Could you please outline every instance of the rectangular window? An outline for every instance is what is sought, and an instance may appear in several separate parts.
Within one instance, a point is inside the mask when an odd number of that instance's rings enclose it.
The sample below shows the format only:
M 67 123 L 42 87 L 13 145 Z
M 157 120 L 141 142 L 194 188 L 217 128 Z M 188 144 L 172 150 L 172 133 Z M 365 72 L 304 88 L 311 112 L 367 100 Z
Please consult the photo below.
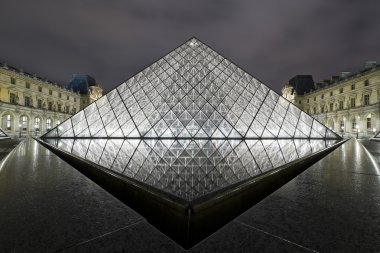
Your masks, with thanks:
M 330 97 L 333 96 L 333 91 L 330 91 Z
M 62 110 L 61 104 L 58 104 L 58 112 L 61 112 L 61 108 Z
M 10 98 L 9 102 L 12 104 L 16 104 L 16 97 L 14 93 L 10 93 Z
M 48 110 L 52 110 L 52 102 L 48 102 Z
M 324 113 L 324 109 L 325 109 L 323 105 L 321 108 L 321 113 Z
M 15 84 L 16 82 L 15 78 L 11 77 L 10 80 L 11 84 Z
M 26 107 L 30 107 L 30 97 L 29 96 L 25 96 L 24 99 L 24 104 Z
M 367 95 L 364 95 L 364 105 L 369 105 L 370 103 L 370 98 L 369 94 L 365 94 Z
M 40 92 L 42 92 L 42 87 L 40 85 L 38 88 L 39 93 Z
M 365 80 L 364 82 L 364 86 L 368 86 L 369 84 L 369 80 Z
M 7 116 L 7 129 L 10 130 L 11 130 L 11 116 L 9 113 Z
M 25 86 L 27 89 L 30 89 L 30 84 L 31 83 L 27 82 L 26 81 Z
M 321 99 L 324 99 L 324 94 L 322 94 L 321 97 Z
M 371 117 L 367 117 L 367 129 L 371 129 L 372 125 L 371 124 Z
M 309 97 L 307 100 L 307 103 L 309 103 Z
M 355 88 L 355 84 L 351 84 L 351 90 L 354 90 Z
M 22 119 L 22 128 L 23 130 L 27 130 L 28 120 L 29 119 L 25 116 L 23 116 Z
M 49 95 L 52 95 L 52 90 L 49 90 Z
M 66 106 L 66 113 L 69 113 L 69 106 Z
M 69 96 L 67 94 L 67 100 L 69 100 Z
M 73 113 L 76 113 L 76 108 L 74 106 L 73 111 Z
M 62 94 L 61 96 L 61 93 L 58 93 L 59 98 L 61 98 Z
M 314 97 L 314 101 L 316 101 L 316 97 Z
M 343 101 L 339 101 L 339 109 L 342 110 L 344 106 L 344 102 Z
M 355 107 L 355 98 L 351 98 L 350 101 L 350 107 L 353 108 Z
M 74 102 L 76 102 L 76 98 L 74 98 Z
M 333 109 L 333 103 L 330 103 L 330 110 L 332 113 Z
M 38 109 L 42 109 L 42 101 L 43 100 L 39 99 L 37 101 L 37 107 Z
M 343 88 L 340 88 L 339 93 L 343 93 Z
M 313 110 L 313 114 L 316 114 L 316 108 L 314 106 Z
M 301 104 L 301 100 L 299 100 L 299 104 Z

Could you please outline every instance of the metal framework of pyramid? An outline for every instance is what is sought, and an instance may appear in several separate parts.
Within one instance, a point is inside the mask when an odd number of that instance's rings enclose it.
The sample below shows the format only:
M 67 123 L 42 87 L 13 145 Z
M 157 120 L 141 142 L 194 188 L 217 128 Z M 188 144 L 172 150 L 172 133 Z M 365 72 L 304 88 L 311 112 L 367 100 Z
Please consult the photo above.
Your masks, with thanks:
M 41 138 L 144 138 L 223 139 L 266 139 L 295 138 L 340 139 L 338 135 L 292 104 L 262 83 L 198 40 L 193 38 L 134 76 L 47 133 Z
M 10 138 L 0 127 L 0 139 Z

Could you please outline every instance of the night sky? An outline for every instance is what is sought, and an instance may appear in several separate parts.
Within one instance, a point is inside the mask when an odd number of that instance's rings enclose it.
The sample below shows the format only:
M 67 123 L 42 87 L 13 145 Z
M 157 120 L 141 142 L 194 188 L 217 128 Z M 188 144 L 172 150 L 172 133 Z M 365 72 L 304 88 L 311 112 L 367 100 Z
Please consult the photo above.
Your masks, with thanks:
M 57 82 L 66 85 L 74 73 L 86 73 L 92 76 L 108 91 L 127 79 L 192 37 L 196 37 L 278 92 L 283 84 L 296 74 L 312 74 L 315 81 L 321 81 L 343 71 L 357 72 L 363 68 L 365 61 L 374 60 L 380 63 L 380 1 L 326 0 L 268 0 L 264 1 L 190 0 L 138 0 L 134 1 L 110 0 L 70 0 L 60 1 L 42 0 L 24 1 L 12 0 L 1 3 L 0 28 L 0 61 Z

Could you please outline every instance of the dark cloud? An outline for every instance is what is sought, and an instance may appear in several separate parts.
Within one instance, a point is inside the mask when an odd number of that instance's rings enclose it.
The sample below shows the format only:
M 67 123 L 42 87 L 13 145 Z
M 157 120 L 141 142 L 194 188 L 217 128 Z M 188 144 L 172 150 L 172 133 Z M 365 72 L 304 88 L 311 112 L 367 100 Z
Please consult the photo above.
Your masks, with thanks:
M 73 73 L 87 73 L 93 76 L 108 90 L 115 86 L 193 36 L 197 37 L 262 81 L 278 91 L 285 82 L 296 74 L 313 74 L 318 81 L 344 70 L 359 71 L 366 60 L 379 60 L 380 25 L 380 1 L 363 1 L 293 0 L 287 1 L 269 0 L 265 1 L 199 0 L 135 0 L 131 1 L 81 0 L 52 1 L 44 0 L 25 1 L 15 0 L 2 5 L 2 15 L 0 15 L 0 60 L 65 84 Z

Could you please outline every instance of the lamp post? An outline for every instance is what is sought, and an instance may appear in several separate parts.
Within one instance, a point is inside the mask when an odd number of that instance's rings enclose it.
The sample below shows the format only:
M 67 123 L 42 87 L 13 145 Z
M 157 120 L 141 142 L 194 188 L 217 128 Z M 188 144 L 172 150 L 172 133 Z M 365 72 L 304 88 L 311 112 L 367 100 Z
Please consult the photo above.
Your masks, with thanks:
M 19 127 L 19 138 L 21 138 L 21 126 L 22 126 L 20 122 Z

